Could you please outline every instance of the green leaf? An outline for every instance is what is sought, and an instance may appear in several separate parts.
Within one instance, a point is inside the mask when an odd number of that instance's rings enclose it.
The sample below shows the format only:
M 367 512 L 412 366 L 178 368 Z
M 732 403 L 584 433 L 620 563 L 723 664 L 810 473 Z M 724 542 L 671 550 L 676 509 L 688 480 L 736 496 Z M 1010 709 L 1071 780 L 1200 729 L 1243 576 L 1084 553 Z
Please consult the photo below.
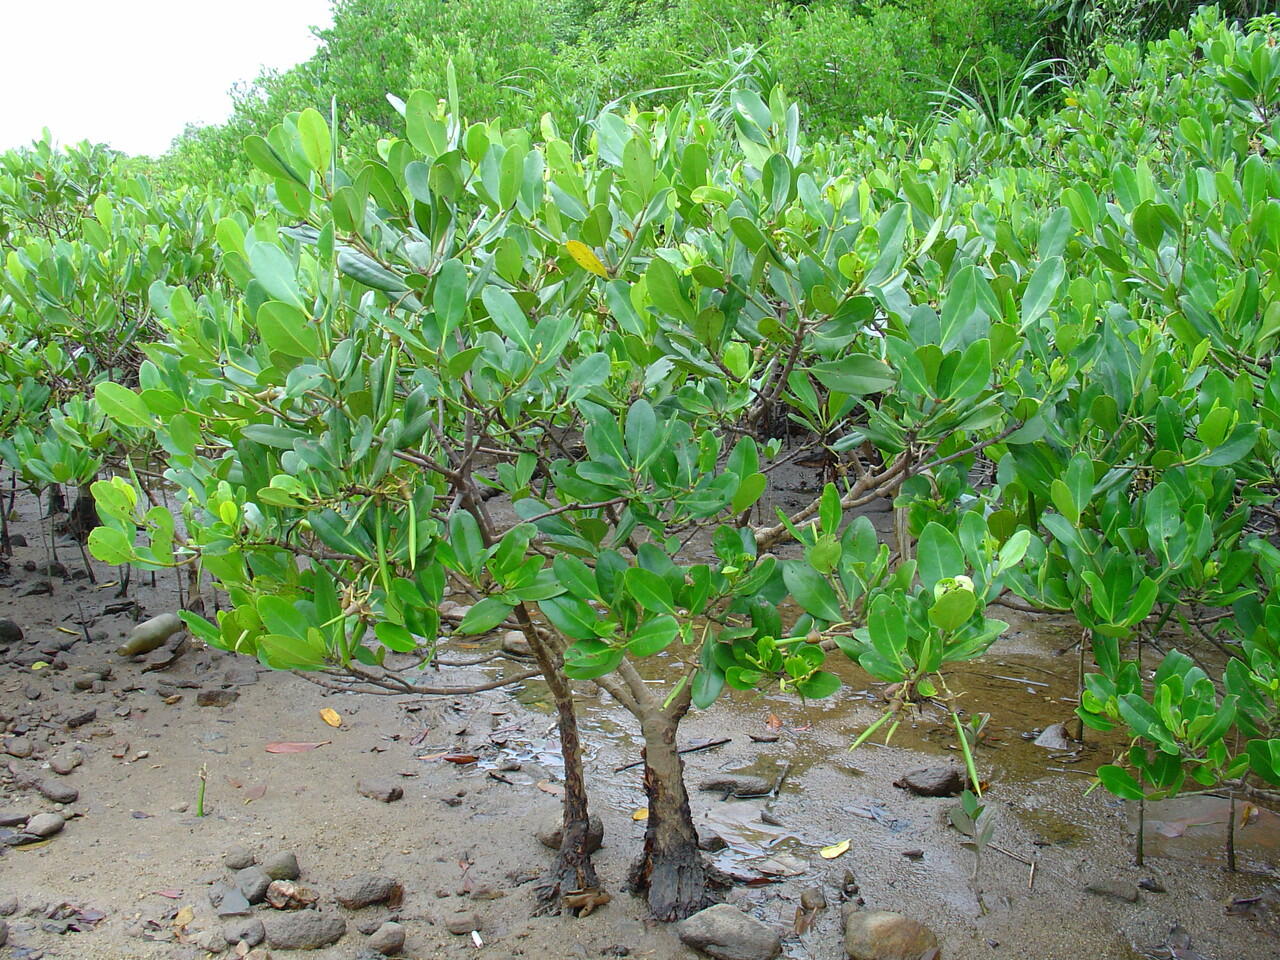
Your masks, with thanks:
M 1061 257 L 1055 256 L 1040 263 L 1031 277 L 1023 294 L 1021 313 L 1021 322 L 1024 328 L 1036 322 L 1047 313 L 1061 286 L 1065 276 L 1065 267 Z
M 136 552 L 132 543 L 123 531 L 115 527 L 97 526 L 90 532 L 87 542 L 90 553 L 99 561 L 112 565 L 130 564 L 136 557 Z
M 1114 764 L 1109 764 L 1099 767 L 1097 774 L 1100 781 L 1109 792 L 1122 799 L 1137 800 L 1144 798 L 1144 793 L 1136 779 L 1129 772 Z
M 288 303 L 272 300 L 262 304 L 259 308 L 257 318 L 260 335 L 270 349 L 294 358 L 305 359 L 319 358 L 322 354 L 320 331 L 309 319 L 301 309 Z
M 929 611 L 929 621 L 944 632 L 953 632 L 969 620 L 977 606 L 976 595 L 969 589 L 951 589 L 938 597 Z
M 642 567 L 631 567 L 625 572 L 624 581 L 628 593 L 645 609 L 657 613 L 674 613 L 675 609 L 670 585 L 660 575 Z
M 744 477 L 741 481 L 732 499 L 731 506 L 732 512 L 741 513 L 755 504 L 763 494 L 767 486 L 767 477 L 762 473 L 757 472 Z
M 132 390 L 110 381 L 102 381 L 95 386 L 94 395 L 99 408 L 114 421 L 122 426 L 149 429 L 153 424 L 153 419 L 141 397 Z
M 526 315 L 514 298 L 507 292 L 497 287 L 487 286 L 482 293 L 482 300 L 491 317 L 501 332 L 528 353 L 532 354 L 531 331 Z
M 596 626 L 600 621 L 600 617 L 593 608 L 583 601 L 567 595 L 561 595 L 539 601 L 538 606 L 543 613 L 560 632 L 571 639 L 580 640 L 594 639 L 597 635 Z
M 450 259 L 443 264 L 437 274 L 433 294 L 433 307 L 437 316 L 446 332 L 456 328 L 461 322 L 465 314 L 466 306 L 467 280 L 466 269 L 458 259 Z
M 275 150 L 262 136 L 251 135 L 243 140 L 243 149 L 252 164 L 275 179 L 292 180 L 305 185 L 305 180 Z
M 672 317 L 682 320 L 688 325 L 692 325 L 695 318 L 695 310 L 680 288 L 679 280 L 674 268 L 666 260 L 659 256 L 654 256 L 645 273 L 647 287 L 650 298 L 655 306 L 662 312 Z
M 1256 739 L 1248 742 L 1245 751 L 1249 758 L 1249 764 L 1250 770 L 1263 780 L 1274 785 L 1280 785 L 1280 737 L 1267 740 Z
M 672 617 L 664 615 L 646 620 L 633 634 L 627 645 L 627 650 L 632 656 L 640 658 L 652 656 L 664 650 L 675 638 L 679 630 L 678 622 Z
M 307 108 L 298 116 L 298 128 L 302 149 L 312 170 L 323 174 L 329 164 L 331 156 L 331 137 L 329 128 L 322 115 L 313 108 Z
M 920 580 L 926 590 L 932 591 L 939 580 L 964 574 L 966 567 L 961 546 L 953 534 L 935 521 L 930 521 L 922 532 L 917 545 L 917 552 Z
M 799 681 L 795 684 L 795 688 L 800 695 L 809 699 L 821 699 L 832 695 L 840 689 L 841 683 L 839 678 L 836 674 L 826 671 L 819 670 L 810 675 L 807 679 Z
M 566 380 L 566 388 L 565 401 L 573 402 L 586 396 L 591 390 L 604 384 L 611 372 L 612 364 L 610 357 L 602 352 L 596 352 L 577 361 L 569 371 Z
M 304 306 L 297 285 L 295 270 L 292 262 L 282 249 L 270 242 L 258 242 L 249 249 L 249 264 L 254 276 L 263 286 L 271 297 L 301 310 Z
M 897 379 L 892 369 L 882 362 L 868 355 L 849 355 L 839 360 L 816 363 L 809 368 L 815 377 L 830 390 L 839 392 L 852 397 L 859 397 L 886 390 L 893 386 Z
M 662 435 L 653 407 L 647 400 L 639 399 L 632 403 L 627 413 L 624 432 L 625 444 L 631 456 L 631 463 L 638 470 L 642 469 L 662 450 Z
M 490 631 L 506 620 L 514 608 L 513 604 L 506 603 L 495 597 L 486 597 L 471 607 L 460 622 L 458 632 L 464 634 L 480 634 Z
M 396 652 L 407 653 L 414 651 L 418 647 L 418 642 L 410 631 L 404 626 L 384 621 L 376 624 L 374 631 L 376 637 L 385 647 Z
M 808 613 L 827 622 L 841 622 L 844 618 L 837 595 L 828 580 L 806 562 L 792 559 L 783 562 L 783 576 L 785 584 L 797 603 Z
M 585 640 L 572 646 L 565 652 L 563 669 L 568 678 L 583 680 L 596 678 L 612 672 L 621 662 L 625 652 L 623 648 L 611 647 L 597 640 Z

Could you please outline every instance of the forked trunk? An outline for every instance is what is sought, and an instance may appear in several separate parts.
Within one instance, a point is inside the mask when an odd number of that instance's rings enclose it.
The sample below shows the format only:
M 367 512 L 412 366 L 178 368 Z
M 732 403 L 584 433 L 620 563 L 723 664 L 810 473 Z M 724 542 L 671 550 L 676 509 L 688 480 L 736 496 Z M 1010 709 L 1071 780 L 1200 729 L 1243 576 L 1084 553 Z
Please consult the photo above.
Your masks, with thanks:
M 672 715 L 658 709 L 640 718 L 644 742 L 644 783 L 648 804 L 648 812 L 642 857 L 632 870 L 631 881 L 633 889 L 646 895 L 651 913 L 656 919 L 667 921 L 682 919 L 710 904 L 707 871 L 698 849 L 698 842 L 685 783 L 683 763 L 676 746 L 676 731 L 687 706 Z

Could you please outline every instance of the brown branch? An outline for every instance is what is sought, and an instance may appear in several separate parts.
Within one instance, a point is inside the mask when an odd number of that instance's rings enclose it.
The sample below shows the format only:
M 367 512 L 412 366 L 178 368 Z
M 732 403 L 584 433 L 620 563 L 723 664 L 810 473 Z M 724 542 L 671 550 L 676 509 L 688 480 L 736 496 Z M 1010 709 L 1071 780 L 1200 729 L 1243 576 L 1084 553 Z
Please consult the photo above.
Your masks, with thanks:
M 621 496 L 605 501 L 563 504 L 559 507 L 550 509 L 545 512 L 520 521 L 526 523 L 531 523 L 570 511 L 577 510 L 603 509 L 627 502 L 627 498 Z

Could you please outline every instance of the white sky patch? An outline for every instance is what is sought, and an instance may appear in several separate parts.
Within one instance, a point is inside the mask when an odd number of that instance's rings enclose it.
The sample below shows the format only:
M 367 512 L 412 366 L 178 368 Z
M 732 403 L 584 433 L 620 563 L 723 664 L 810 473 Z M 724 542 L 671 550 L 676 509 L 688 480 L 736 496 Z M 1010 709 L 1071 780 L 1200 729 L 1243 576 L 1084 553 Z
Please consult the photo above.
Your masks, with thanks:
M 133 154 L 161 154 L 188 123 L 216 123 L 226 119 L 231 110 L 230 87 L 238 81 L 254 79 L 263 66 L 284 69 L 308 58 L 319 45 L 310 29 L 331 24 L 330 0 L 67 0 L 0 0 L 0 150 L 29 144 L 47 126 L 61 145 L 88 139 Z

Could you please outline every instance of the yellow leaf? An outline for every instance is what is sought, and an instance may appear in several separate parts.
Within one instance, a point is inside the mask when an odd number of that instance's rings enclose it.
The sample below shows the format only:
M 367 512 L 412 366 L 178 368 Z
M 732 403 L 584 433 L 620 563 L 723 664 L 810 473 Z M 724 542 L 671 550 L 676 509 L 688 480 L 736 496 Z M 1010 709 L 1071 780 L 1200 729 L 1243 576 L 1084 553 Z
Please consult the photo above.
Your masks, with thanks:
M 569 254 L 579 266 L 600 277 L 608 279 L 609 274 L 607 269 L 590 247 L 580 241 L 572 240 L 566 242 L 565 246 Z
M 31 669 L 34 671 L 38 671 L 48 667 L 50 665 L 44 661 L 37 661 L 31 664 Z
M 330 726 L 336 728 L 340 726 L 342 722 L 342 718 L 340 714 L 331 708 L 324 708 L 320 711 L 320 715 L 324 722 Z
M 649 816 L 649 812 L 648 808 L 639 808 L 633 811 L 632 818 L 635 821 L 642 821 L 647 820 Z
M 192 907 L 188 906 L 184 906 L 177 912 L 171 924 L 176 927 L 184 927 L 192 922 L 194 918 L 194 911 Z
M 851 841 L 847 839 L 839 843 L 823 848 L 819 852 L 821 857 L 829 860 L 837 858 L 844 854 L 850 849 Z

